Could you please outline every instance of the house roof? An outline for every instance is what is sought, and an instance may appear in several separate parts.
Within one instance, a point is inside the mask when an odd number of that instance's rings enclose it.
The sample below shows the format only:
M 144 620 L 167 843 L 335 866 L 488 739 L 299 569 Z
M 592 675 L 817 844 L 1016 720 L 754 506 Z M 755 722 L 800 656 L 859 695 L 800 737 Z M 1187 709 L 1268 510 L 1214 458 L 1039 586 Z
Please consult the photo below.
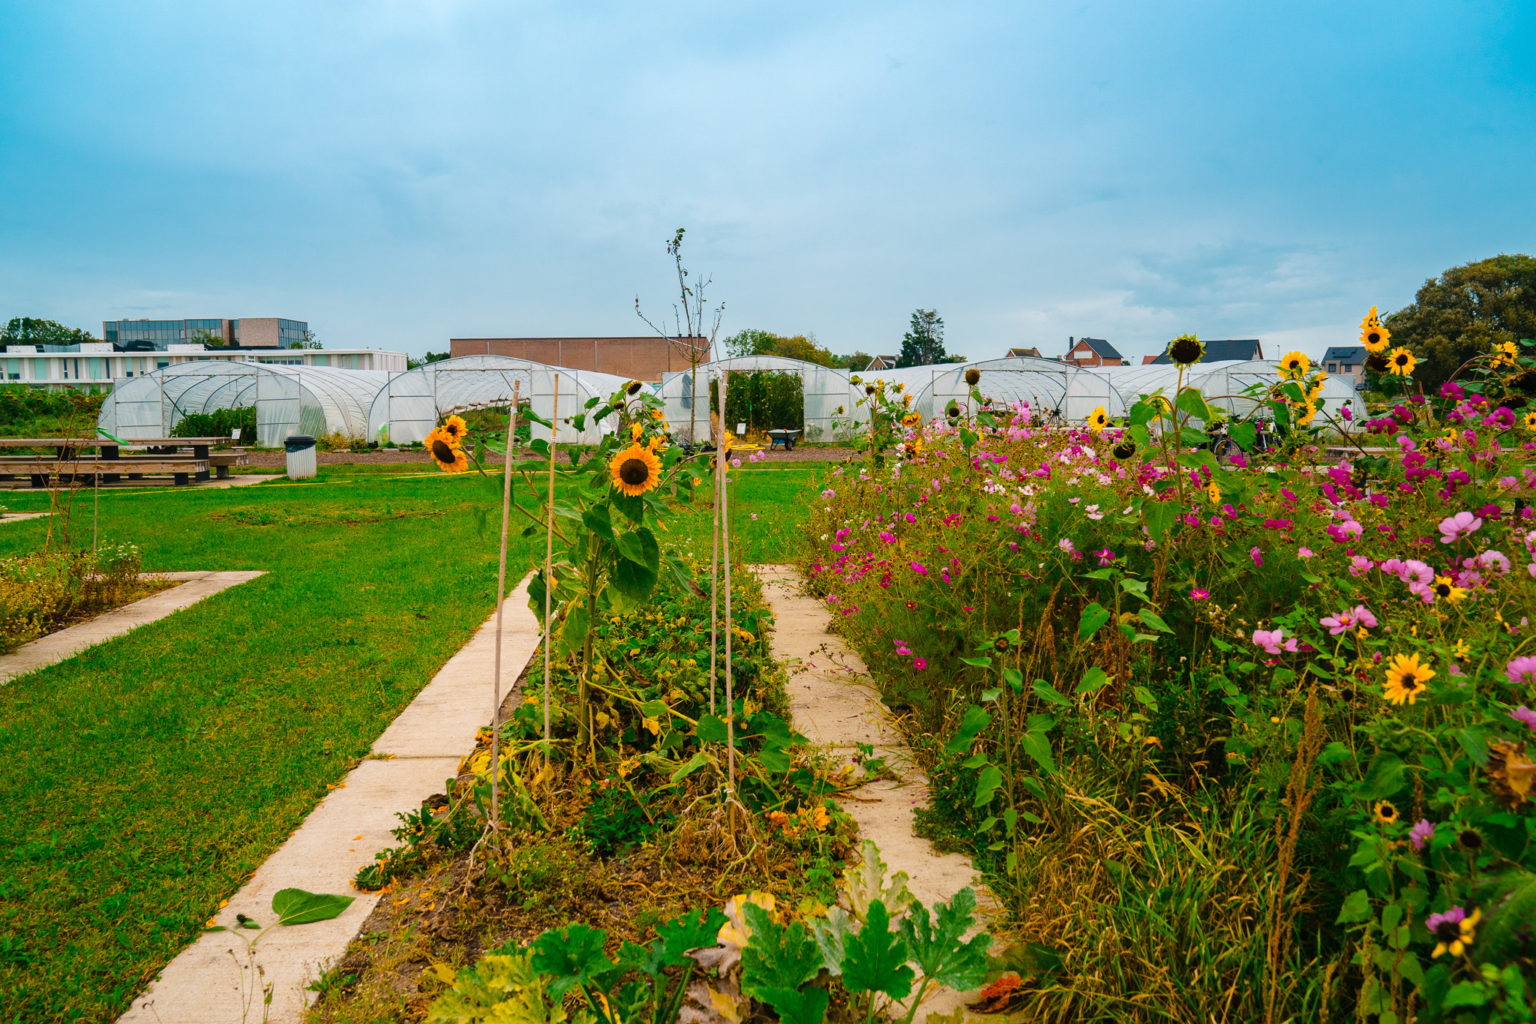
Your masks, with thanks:
M 894 368 L 898 358 L 896 355 L 875 355 L 865 369 L 865 371 L 879 369 Z
M 1366 357 L 1366 349 L 1362 346 L 1331 346 L 1326 351 L 1323 357 L 1322 362 L 1338 362 L 1351 364 L 1364 362 Z
M 1005 354 L 1009 357 L 1017 357 L 1021 356 L 1030 357 L 1042 357 L 1038 347 L 1010 347 Z
M 1107 340 L 1088 337 L 1079 337 L 1072 347 L 1075 348 L 1077 344 L 1088 344 L 1093 351 L 1102 358 L 1124 359 L 1124 358 Z
M 1248 361 L 1262 359 L 1261 343 L 1259 339 L 1229 339 L 1203 341 L 1204 351 L 1201 362 L 1237 361 Z M 1165 346 L 1164 351 L 1153 360 L 1153 364 L 1167 364 L 1171 362 Z

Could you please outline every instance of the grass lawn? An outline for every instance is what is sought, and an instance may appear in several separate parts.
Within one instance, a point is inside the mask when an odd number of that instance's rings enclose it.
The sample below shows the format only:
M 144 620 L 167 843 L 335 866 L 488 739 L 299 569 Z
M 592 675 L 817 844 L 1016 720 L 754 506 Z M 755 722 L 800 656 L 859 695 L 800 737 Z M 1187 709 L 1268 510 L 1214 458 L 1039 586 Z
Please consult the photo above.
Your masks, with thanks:
M 111 1021 L 295 827 L 493 609 L 496 515 L 477 516 L 491 496 L 474 478 L 405 474 L 392 467 L 327 467 L 316 482 L 275 481 L 238 489 L 105 491 L 100 496 L 100 537 L 139 544 L 148 570 L 264 569 L 268 575 L 0 689 L 0 794 L 8 812 L 0 829 L 0 1022 Z M 733 518 L 742 558 L 787 560 L 798 541 L 798 526 L 830 465 L 743 469 L 733 492 Z M 43 520 L 0 526 L 0 557 L 35 549 L 42 542 Z M 663 543 L 708 535 L 704 512 L 672 518 Z M 47 495 L 23 492 L 0 494 L 0 503 L 17 512 L 47 509 Z M 76 498 L 75 537 L 90 537 L 92 495 Z M 526 566 L 529 548 L 513 532 L 512 562 Z

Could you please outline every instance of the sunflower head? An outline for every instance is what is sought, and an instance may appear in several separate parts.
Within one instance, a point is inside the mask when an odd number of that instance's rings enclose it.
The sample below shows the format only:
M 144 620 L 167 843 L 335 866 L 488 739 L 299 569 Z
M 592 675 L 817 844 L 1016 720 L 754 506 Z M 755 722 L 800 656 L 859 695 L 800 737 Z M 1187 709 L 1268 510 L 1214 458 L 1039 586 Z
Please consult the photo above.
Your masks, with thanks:
M 661 462 L 652 450 L 637 444 L 632 445 L 618 452 L 609 463 L 610 476 L 614 487 L 625 495 L 633 497 L 642 495 L 659 485 Z
M 1378 322 L 1367 322 L 1362 325 L 1360 337 L 1361 344 L 1365 347 L 1368 353 L 1375 354 L 1385 351 L 1390 339 L 1390 331 Z
M 1389 372 L 1395 375 L 1406 377 L 1412 374 L 1416 366 L 1416 360 L 1414 356 L 1406 347 L 1399 346 L 1392 349 L 1387 358 L 1387 364 Z
M 1370 326 L 1376 326 L 1380 325 L 1380 321 L 1377 309 L 1377 306 L 1373 305 L 1366 316 L 1361 322 L 1361 326 L 1362 330 Z
M 467 422 L 457 414 L 448 416 L 440 430 L 454 440 L 455 443 L 462 444 L 467 432 Z
M 1204 347 L 1194 334 L 1186 334 L 1173 339 L 1169 344 L 1167 353 L 1171 362 L 1179 366 L 1187 366 L 1199 362 L 1204 353 Z
M 424 441 L 424 447 L 442 470 L 452 473 L 461 472 L 468 468 L 468 459 L 463 449 L 456 439 L 445 432 L 443 428 L 437 428 L 432 431 Z
M 1373 806 L 1373 812 L 1376 819 L 1379 823 L 1389 825 L 1396 822 L 1400 815 L 1394 804 L 1386 800 L 1378 800 Z
M 635 395 L 640 391 L 643 386 L 641 382 L 631 380 L 626 386 L 626 393 L 631 396 Z
M 1096 433 L 1101 432 L 1108 425 L 1109 421 L 1105 408 L 1102 406 L 1097 406 L 1089 415 L 1086 421 L 1086 425 Z
M 1532 411 L 1527 413 L 1524 418 L 1524 426 L 1527 431 L 1536 432 L 1536 411 Z
M 1134 442 L 1127 439 L 1116 445 L 1112 450 L 1112 454 L 1117 460 L 1122 461 L 1130 459 L 1136 452 L 1136 446 Z
M 964 373 L 964 379 L 967 385 L 974 388 L 979 382 L 981 375 L 980 370 L 973 367 L 967 369 Z
M 1505 741 L 1489 745 L 1487 772 L 1490 786 L 1496 799 L 1507 808 L 1513 810 L 1530 798 L 1536 775 L 1536 765 L 1527 757 L 1524 745 Z
M 1437 674 L 1426 664 L 1422 664 L 1417 653 L 1406 655 L 1400 654 L 1394 655 L 1386 671 L 1386 681 L 1384 685 L 1384 696 L 1391 702 L 1397 704 L 1412 704 L 1427 688 L 1427 682 Z
M 875 392 L 875 386 L 871 384 L 867 384 L 865 387 L 865 392 L 867 396 L 873 396 Z
M 1451 578 L 1447 576 L 1438 576 L 1432 589 L 1437 599 L 1445 600 L 1453 604 L 1459 603 L 1465 596 L 1466 590 L 1456 586 Z
M 1306 375 L 1310 367 L 1310 359 L 1306 354 L 1299 351 L 1292 351 L 1281 360 L 1280 367 L 1281 372 L 1289 379 L 1298 379 Z

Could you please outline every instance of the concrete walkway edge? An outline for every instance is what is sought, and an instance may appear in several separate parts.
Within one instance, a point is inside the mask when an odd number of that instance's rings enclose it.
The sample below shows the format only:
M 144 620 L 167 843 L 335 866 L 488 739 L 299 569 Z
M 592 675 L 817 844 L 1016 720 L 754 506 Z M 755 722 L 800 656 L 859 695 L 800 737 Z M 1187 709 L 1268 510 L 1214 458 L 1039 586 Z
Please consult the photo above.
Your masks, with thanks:
M 228 902 L 215 923 L 234 930 L 238 913 L 265 925 L 272 923 L 271 900 L 283 888 L 356 896 L 347 910 L 334 920 L 269 930 L 252 953 L 245 943 L 253 931 L 206 932 L 174 959 L 119 1020 L 120 1024 L 244 1024 L 259 1021 L 294 1024 L 317 995 L 306 988 L 338 960 L 381 896 L 377 893 L 355 893 L 350 884 L 358 870 L 374 861 L 377 852 L 397 844 L 390 833 L 400 812 L 416 809 L 428 797 L 442 790 L 493 714 L 494 613 L 375 741 L 370 757 L 359 764 Z M 529 611 L 526 578 L 503 604 L 502 696 L 515 684 L 541 640 L 538 619 Z M 271 986 L 271 1007 L 263 1008 L 263 990 Z

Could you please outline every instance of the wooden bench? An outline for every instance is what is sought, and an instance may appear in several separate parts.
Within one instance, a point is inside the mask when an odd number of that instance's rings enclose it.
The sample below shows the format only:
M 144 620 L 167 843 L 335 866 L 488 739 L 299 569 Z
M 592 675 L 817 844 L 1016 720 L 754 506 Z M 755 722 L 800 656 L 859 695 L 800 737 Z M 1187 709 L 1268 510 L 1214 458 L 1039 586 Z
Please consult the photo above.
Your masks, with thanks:
M 136 456 L 115 459 L 100 459 L 92 457 L 67 458 L 7 457 L 0 458 L 0 479 L 8 480 L 23 476 L 29 477 L 34 487 L 47 487 L 53 482 L 74 481 L 99 477 L 102 482 L 114 482 L 125 476 L 132 480 L 147 476 L 171 476 L 176 485 L 187 485 L 194 479 L 209 480 L 210 460 L 172 456 Z

